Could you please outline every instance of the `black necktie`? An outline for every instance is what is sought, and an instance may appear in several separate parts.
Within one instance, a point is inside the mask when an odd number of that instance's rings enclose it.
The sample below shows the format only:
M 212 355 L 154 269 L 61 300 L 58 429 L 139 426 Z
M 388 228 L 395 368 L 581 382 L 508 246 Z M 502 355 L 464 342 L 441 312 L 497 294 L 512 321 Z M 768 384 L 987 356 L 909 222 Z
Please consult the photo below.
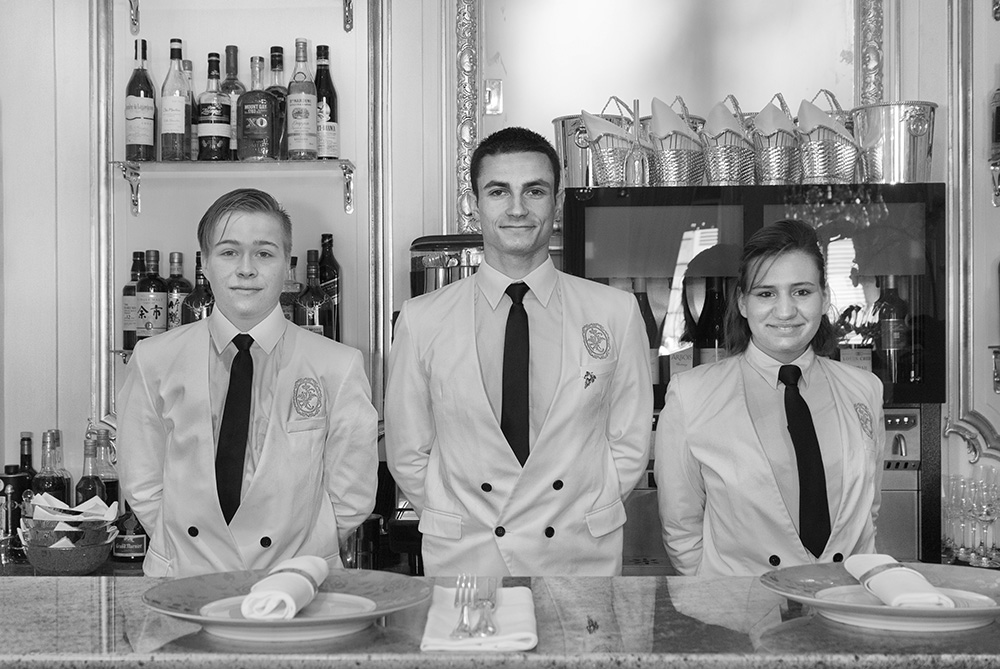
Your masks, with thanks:
M 253 375 L 253 362 L 250 350 L 254 338 L 246 334 L 239 334 L 233 339 L 238 351 L 232 363 L 229 383 L 219 435 L 219 440 L 216 458 L 216 479 L 220 505 L 228 525 L 239 506 L 246 446 L 248 437 Z
M 523 305 L 523 298 L 529 287 L 524 283 L 512 283 L 505 291 L 512 301 L 506 325 L 504 346 L 502 384 L 501 430 L 522 467 L 528 457 L 529 447 L 529 402 L 528 397 L 529 335 L 527 314 Z
M 782 365 L 777 378 L 785 385 L 784 401 L 788 428 L 794 447 L 799 479 L 799 531 L 802 543 L 814 556 L 820 557 L 827 543 L 831 529 L 824 468 L 817 436 L 808 405 L 802 397 L 797 386 L 802 373 L 797 365 Z

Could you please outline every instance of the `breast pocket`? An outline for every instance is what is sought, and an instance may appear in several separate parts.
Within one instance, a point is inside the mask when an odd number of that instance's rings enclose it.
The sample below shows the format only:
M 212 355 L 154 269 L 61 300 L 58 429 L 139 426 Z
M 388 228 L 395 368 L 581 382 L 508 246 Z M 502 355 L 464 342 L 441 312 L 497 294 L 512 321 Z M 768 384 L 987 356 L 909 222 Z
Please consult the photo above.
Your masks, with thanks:
M 617 365 L 617 360 L 603 361 L 599 363 L 587 363 L 580 366 L 578 381 L 582 390 L 585 401 L 588 406 L 598 405 L 604 401 L 611 384 Z

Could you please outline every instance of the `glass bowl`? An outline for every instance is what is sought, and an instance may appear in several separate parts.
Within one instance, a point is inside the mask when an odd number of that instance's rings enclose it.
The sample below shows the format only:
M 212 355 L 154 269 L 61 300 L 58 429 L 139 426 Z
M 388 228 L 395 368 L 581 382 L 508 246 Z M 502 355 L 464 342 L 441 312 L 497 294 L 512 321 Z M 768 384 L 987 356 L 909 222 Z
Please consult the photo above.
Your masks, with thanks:
M 97 570 L 109 557 L 113 543 L 109 541 L 105 544 L 56 548 L 28 544 L 24 548 L 29 562 L 39 575 L 78 576 L 90 574 Z

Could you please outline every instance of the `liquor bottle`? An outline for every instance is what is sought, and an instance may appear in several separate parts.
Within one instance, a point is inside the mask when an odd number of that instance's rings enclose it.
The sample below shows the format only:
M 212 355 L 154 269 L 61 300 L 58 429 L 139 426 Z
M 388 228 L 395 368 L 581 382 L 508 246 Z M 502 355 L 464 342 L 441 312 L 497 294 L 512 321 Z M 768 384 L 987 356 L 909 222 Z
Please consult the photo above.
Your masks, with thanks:
M 137 283 L 145 272 L 145 260 L 143 251 L 134 251 L 129 281 L 122 288 L 123 313 L 122 326 L 123 333 L 122 344 L 124 350 L 133 350 L 137 339 L 138 309 L 136 290 Z
M 146 274 L 136 284 L 137 313 L 138 317 L 136 331 L 137 341 L 165 332 L 167 327 L 167 285 L 159 275 L 159 250 L 146 250 L 145 255 Z
M 219 161 L 230 160 L 231 104 L 228 94 L 223 94 L 220 89 L 219 53 L 211 52 L 208 56 L 208 76 L 207 89 L 198 96 L 198 105 L 199 161 Z
M 65 468 L 64 463 L 63 450 L 61 436 L 62 438 L 61 430 L 57 429 L 51 429 L 55 467 L 63 482 L 63 487 L 66 503 L 71 504 L 74 497 L 73 477 L 69 470 Z
M 251 89 L 240 96 L 236 104 L 237 116 L 236 126 L 239 130 L 238 159 L 242 161 L 262 161 L 275 160 L 277 156 L 277 144 L 275 140 L 275 127 L 277 120 L 277 99 L 262 88 L 264 58 L 255 55 L 251 60 Z
M 990 103 L 991 113 L 990 154 L 989 160 L 991 164 L 1000 164 L 1000 86 L 992 94 Z
M 135 67 L 125 89 L 125 159 L 129 161 L 156 161 L 156 130 L 155 125 L 156 109 L 154 88 L 146 68 L 147 44 L 145 39 L 135 39 Z
M 32 457 L 32 440 L 33 434 L 29 431 L 22 431 L 20 434 L 20 460 L 18 472 L 27 474 L 29 479 L 28 483 L 30 487 L 31 482 L 38 472 L 33 468 Z
M 78 505 L 94 497 L 98 497 L 107 503 L 107 496 L 106 487 L 97 473 L 96 458 L 96 440 L 92 438 L 84 438 L 84 457 L 82 474 L 76 486 L 75 493 L 75 504 Z
M 879 335 L 877 351 L 881 358 L 881 366 L 887 380 L 893 383 L 906 383 L 911 382 L 909 359 L 906 354 L 910 343 L 910 330 L 909 307 L 899 294 L 896 285 L 896 276 L 889 275 L 884 277 L 880 296 L 876 308 L 879 325 Z
M 288 147 L 288 157 L 292 160 L 315 160 L 317 153 L 317 116 L 316 87 L 308 63 L 307 40 L 298 37 L 295 41 L 296 47 L 296 63 L 288 87 L 288 95 L 286 99 L 286 131 Z
M 183 71 L 182 58 L 182 41 L 176 38 L 170 40 L 170 65 L 161 89 L 161 106 L 160 129 L 161 161 L 180 161 L 189 159 L 190 137 L 190 122 L 192 111 L 189 85 Z
M 635 277 L 632 281 L 634 294 L 638 303 L 639 309 L 645 328 L 650 350 L 650 368 L 653 384 L 659 384 L 659 344 L 660 340 L 659 332 L 649 300 L 645 277 Z
M 170 273 L 167 283 L 167 330 L 182 326 L 181 312 L 183 303 L 192 290 L 192 284 L 183 275 L 183 254 L 179 252 L 171 252 L 169 256 L 170 266 Z
M 96 464 L 97 474 L 103 483 L 106 491 L 105 501 L 110 506 L 113 502 L 120 501 L 120 485 L 118 473 L 113 463 L 112 448 L 109 429 L 101 428 L 95 431 L 95 438 L 97 451 L 96 456 Z
M 265 90 L 276 98 L 278 102 L 277 109 L 277 116 L 274 127 L 278 159 L 287 159 L 288 155 L 287 139 L 285 128 L 286 101 L 288 90 L 285 84 L 283 66 L 283 49 L 279 46 L 272 46 L 270 50 L 270 61 L 271 73 L 270 84 Z
M 190 160 L 198 160 L 198 135 L 197 131 L 198 117 L 198 109 L 194 91 L 193 76 L 193 62 L 189 59 L 183 59 L 182 64 L 183 70 L 188 83 L 189 93 L 189 101 L 192 112 L 190 117 L 189 134 L 189 156 Z
M 42 444 L 41 467 L 33 479 L 31 489 L 35 495 L 47 493 L 67 504 L 71 504 L 71 500 L 67 497 L 64 482 L 55 465 L 55 448 L 51 431 L 45 431 L 42 436 Z
M 302 291 L 303 287 L 302 283 L 297 280 L 297 257 L 292 255 L 286 279 L 279 299 L 283 313 L 286 319 L 293 322 L 295 321 L 295 305 Z
M 296 302 L 295 315 L 295 323 L 303 328 L 333 339 L 332 311 L 322 309 L 327 299 L 320 286 L 318 262 L 319 254 L 317 250 L 311 248 L 307 253 L 307 285 Z
M 182 303 L 182 324 L 188 324 L 206 318 L 211 314 L 214 303 L 214 298 L 209 284 L 203 272 L 201 257 L 201 251 L 196 253 L 195 276 L 195 288 Z
M 694 343 L 696 359 L 696 364 L 706 364 L 720 360 L 726 357 L 724 340 L 725 330 L 724 321 L 726 305 L 723 293 L 723 287 L 724 277 L 706 277 L 706 286 L 705 301 L 698 320 Z
M 247 89 L 238 77 L 238 47 L 234 45 L 227 45 L 225 49 L 226 59 L 226 76 L 220 85 L 221 93 L 228 95 L 230 100 L 230 107 L 232 115 L 231 120 L 235 120 L 235 112 L 239 98 Z M 230 160 L 238 160 L 238 128 L 236 124 L 231 122 L 230 129 Z
M 341 287 L 339 282 L 340 266 L 334 255 L 333 246 L 333 234 L 325 233 L 320 236 L 322 249 L 319 261 L 319 277 L 321 287 L 328 301 L 324 308 L 330 311 L 329 317 L 333 324 L 333 338 L 337 341 L 341 341 L 340 301 Z
M 113 542 L 112 555 L 116 560 L 127 561 L 138 561 L 144 559 L 148 545 L 148 536 L 140 521 L 127 502 L 123 502 L 123 511 L 115 524 L 119 532 Z
M 317 45 L 316 89 L 317 99 L 317 159 L 337 159 L 339 154 L 338 104 L 336 90 L 330 73 L 329 46 L 325 45 Z

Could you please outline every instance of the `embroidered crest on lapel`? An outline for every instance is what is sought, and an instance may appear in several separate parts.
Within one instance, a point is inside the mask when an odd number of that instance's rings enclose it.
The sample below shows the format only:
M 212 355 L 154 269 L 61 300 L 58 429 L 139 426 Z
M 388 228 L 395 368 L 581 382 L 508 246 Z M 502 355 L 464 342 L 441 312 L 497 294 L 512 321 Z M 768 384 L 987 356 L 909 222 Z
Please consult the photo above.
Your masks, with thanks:
M 309 378 L 299 378 L 295 383 L 293 395 L 293 405 L 297 414 L 305 418 L 310 418 L 319 414 L 323 404 L 322 390 L 319 384 L 315 379 Z
M 867 405 L 860 403 L 855 403 L 854 407 L 858 415 L 861 426 L 866 435 L 870 438 L 873 438 L 873 419 L 871 411 Z
M 608 357 L 610 350 L 610 338 L 604 327 L 598 323 L 590 323 L 583 326 L 582 331 L 583 340 L 588 352 L 593 358 L 604 359 Z
M 585 389 L 589 387 L 597 378 L 595 374 L 590 371 L 586 371 L 584 378 L 584 384 Z

